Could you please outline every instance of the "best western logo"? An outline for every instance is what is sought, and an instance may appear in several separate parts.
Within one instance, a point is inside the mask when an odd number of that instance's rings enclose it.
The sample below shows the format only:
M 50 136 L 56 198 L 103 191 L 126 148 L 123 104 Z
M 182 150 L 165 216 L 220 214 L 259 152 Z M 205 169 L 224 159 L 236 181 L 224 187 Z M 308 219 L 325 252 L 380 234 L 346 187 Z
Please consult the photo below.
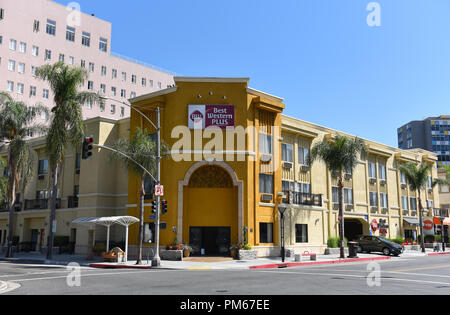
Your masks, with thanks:
M 203 120 L 204 116 L 200 111 L 197 110 L 193 112 L 190 116 L 191 121 L 195 123 L 199 123 L 200 122 Z

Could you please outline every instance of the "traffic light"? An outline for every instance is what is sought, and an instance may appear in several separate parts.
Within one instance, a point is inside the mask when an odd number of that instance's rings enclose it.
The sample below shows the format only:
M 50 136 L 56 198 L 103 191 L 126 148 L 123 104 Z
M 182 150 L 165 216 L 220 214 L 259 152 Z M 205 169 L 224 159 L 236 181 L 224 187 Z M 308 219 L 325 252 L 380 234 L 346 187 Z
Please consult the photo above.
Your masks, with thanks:
M 92 152 L 94 140 L 94 137 L 92 136 L 85 136 L 83 141 L 82 154 L 82 159 L 84 160 L 88 159 L 92 156 Z
M 155 214 L 157 213 L 157 201 L 155 200 L 151 202 L 152 206 L 152 213 Z
M 161 213 L 163 214 L 167 213 L 167 200 L 162 200 L 161 203 Z

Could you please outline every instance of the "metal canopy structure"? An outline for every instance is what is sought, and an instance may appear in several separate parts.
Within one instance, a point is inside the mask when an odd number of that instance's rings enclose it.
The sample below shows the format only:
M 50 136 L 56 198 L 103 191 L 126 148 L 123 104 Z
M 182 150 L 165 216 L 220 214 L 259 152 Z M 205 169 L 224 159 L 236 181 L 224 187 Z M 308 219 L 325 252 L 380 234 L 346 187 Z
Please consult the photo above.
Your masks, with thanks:
M 129 226 L 140 221 L 138 218 L 131 216 L 116 216 L 112 217 L 93 217 L 79 218 L 71 222 L 77 224 L 84 225 L 92 229 L 95 225 L 99 225 L 107 227 L 107 236 L 106 251 L 109 252 L 109 248 L 110 228 L 112 225 L 116 224 L 124 226 L 126 230 L 125 235 L 125 255 L 124 260 L 127 261 L 128 251 L 128 230 Z

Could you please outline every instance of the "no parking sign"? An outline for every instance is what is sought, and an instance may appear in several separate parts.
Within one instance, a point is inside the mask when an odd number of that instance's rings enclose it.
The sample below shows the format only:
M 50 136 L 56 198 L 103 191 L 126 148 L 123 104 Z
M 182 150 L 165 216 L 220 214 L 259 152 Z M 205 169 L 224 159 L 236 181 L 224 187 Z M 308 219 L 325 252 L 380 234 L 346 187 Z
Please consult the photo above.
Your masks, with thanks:
M 164 194 L 164 189 L 163 185 L 156 185 L 155 188 L 155 195 L 158 196 L 163 196 Z

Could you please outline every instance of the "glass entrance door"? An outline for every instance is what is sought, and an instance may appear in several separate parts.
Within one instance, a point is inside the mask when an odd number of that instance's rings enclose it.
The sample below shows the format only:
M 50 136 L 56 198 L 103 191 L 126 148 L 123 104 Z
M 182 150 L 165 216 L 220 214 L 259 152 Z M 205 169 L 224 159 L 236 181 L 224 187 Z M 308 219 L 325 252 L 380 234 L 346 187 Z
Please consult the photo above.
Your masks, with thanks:
M 193 254 L 198 256 L 203 254 L 206 256 L 229 256 L 230 252 L 229 250 L 231 239 L 231 227 L 190 227 L 190 244 L 193 249 Z

